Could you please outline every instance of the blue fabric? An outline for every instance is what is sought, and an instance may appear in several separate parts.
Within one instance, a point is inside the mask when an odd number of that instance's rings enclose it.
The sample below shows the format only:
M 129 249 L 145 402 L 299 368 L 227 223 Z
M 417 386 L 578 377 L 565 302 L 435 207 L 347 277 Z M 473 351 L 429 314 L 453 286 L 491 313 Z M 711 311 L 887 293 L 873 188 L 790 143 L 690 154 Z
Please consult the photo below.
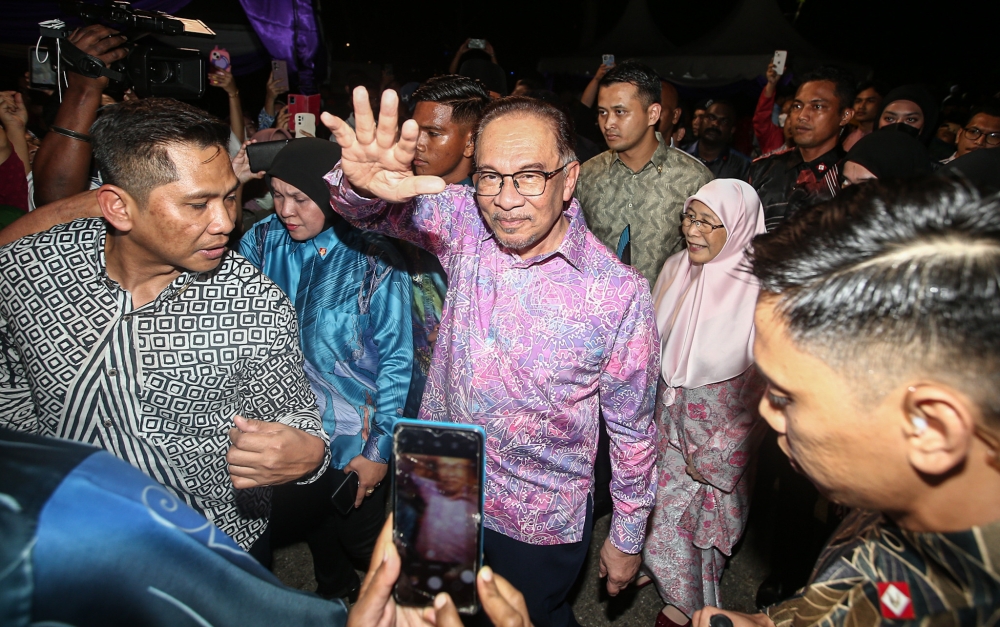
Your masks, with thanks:
M 27 507 L 15 507 L 17 500 L 5 493 L 8 511 L 19 510 L 22 527 L 36 527 L 34 538 L 21 553 L 28 559 L 31 578 L 30 604 L 20 603 L 17 617 L 5 611 L 3 625 L 25 625 L 47 621 L 79 626 L 139 625 L 154 626 L 214 625 L 265 626 L 280 624 L 344 626 L 347 612 L 342 603 L 326 601 L 310 594 L 287 588 L 211 523 L 139 471 L 107 453 L 94 450 L 60 482 L 35 518 L 29 500 L 40 491 L 47 496 L 47 476 L 65 473 L 65 458 L 78 459 L 67 445 L 85 449 L 78 444 L 34 436 L 34 460 L 19 459 L 19 469 L 31 470 L 14 490 Z M 3 533 L 0 543 L 7 544 L 11 539 Z M 0 444 L 8 446 L 6 434 Z
M 299 320 L 306 374 L 316 395 L 323 423 L 331 441 L 331 466 L 340 470 L 359 454 L 374 462 L 387 463 L 392 453 L 392 433 L 396 421 L 402 414 L 410 382 L 413 353 L 410 281 L 398 252 L 384 240 L 340 223 L 305 242 L 294 241 L 275 214 L 254 225 L 241 241 L 239 252 L 284 290 L 295 307 Z

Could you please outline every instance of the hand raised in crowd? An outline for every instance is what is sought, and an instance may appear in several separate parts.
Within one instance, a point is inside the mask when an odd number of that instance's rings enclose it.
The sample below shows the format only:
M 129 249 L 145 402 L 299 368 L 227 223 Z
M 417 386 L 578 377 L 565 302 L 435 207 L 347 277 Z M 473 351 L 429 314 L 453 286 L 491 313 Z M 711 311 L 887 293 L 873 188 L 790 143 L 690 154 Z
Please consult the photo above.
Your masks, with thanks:
M 766 96 L 771 97 L 775 94 L 777 84 L 781 76 L 776 71 L 775 65 L 772 60 L 769 64 L 766 73 L 766 84 L 764 88 L 764 92 Z
M 241 489 L 277 485 L 298 479 L 316 470 L 324 458 L 326 446 L 322 439 L 281 423 L 247 419 L 238 415 L 234 417 L 235 427 L 230 430 L 229 435 L 232 444 L 226 456 L 234 488 Z
M 24 103 L 22 95 L 19 92 L 11 91 L 0 92 L 0 122 L 9 130 L 13 127 L 19 127 L 22 132 L 26 128 L 28 121 L 28 113 Z
M 594 77 L 592 80 L 596 81 L 600 81 L 607 73 L 609 71 L 614 68 L 616 64 L 612 63 L 608 65 L 602 63 L 595 72 Z
M 208 73 L 209 85 L 222 88 L 231 97 L 238 95 L 238 89 L 233 76 L 229 70 L 214 68 Z
M 248 140 L 243 143 L 239 151 L 232 160 L 232 165 L 234 172 L 242 185 L 251 180 L 263 178 L 267 173 L 263 170 L 255 173 L 250 170 L 249 160 L 247 153 L 247 147 L 251 144 L 256 142 L 256 140 Z
M 384 463 L 375 462 L 368 459 L 361 455 L 355 457 L 344 467 L 343 472 L 347 474 L 352 471 L 357 473 L 359 480 L 359 485 L 356 498 L 355 507 L 360 507 L 365 497 L 370 495 L 373 490 L 379 485 L 386 475 L 388 466 Z
M 720 614 L 729 618 L 732 622 L 733 627 L 775 627 L 773 622 L 765 613 L 749 614 L 724 610 L 715 607 L 707 606 L 693 613 L 690 627 L 710 627 L 710 621 L 713 616 Z
M 128 39 L 111 28 L 98 24 L 75 30 L 68 36 L 68 41 L 85 53 L 97 57 L 107 66 L 127 56 L 129 50 L 123 46 Z M 102 76 L 95 79 L 87 78 L 75 72 L 67 72 L 70 87 L 92 88 L 102 91 L 108 83 L 108 78 Z
M 290 116 L 287 104 L 279 110 L 275 121 L 274 128 L 286 130 L 290 130 L 290 124 L 289 126 Z
M 275 115 L 274 107 L 276 99 L 279 95 L 288 91 L 288 86 L 273 76 L 273 69 L 267 81 L 264 108 L 266 113 L 271 116 Z
M 635 578 L 643 559 L 640 554 L 631 554 L 625 553 L 614 547 L 609 536 L 600 550 L 600 565 L 599 572 L 601 577 L 607 577 L 606 585 L 609 596 L 615 596 L 629 585 Z
M 321 119 L 333 134 L 342 149 L 342 167 L 344 174 L 356 192 L 367 197 L 376 196 L 390 202 L 402 202 L 417 195 L 439 193 L 445 189 L 445 180 L 435 176 L 415 176 L 411 169 L 420 128 L 414 120 L 406 120 L 397 136 L 399 99 L 393 90 L 383 91 L 377 128 L 366 89 L 358 86 L 354 91 L 353 97 L 356 131 L 340 118 L 324 112 Z
M 390 514 L 376 543 L 368 570 L 360 590 L 358 600 L 352 607 L 348 617 L 347 627 L 412 627 L 423 626 L 446 627 L 461 627 L 463 623 L 451 598 L 447 593 L 440 593 L 434 598 L 433 606 L 420 608 L 399 606 L 394 601 L 392 593 L 401 568 L 401 562 L 392 539 L 393 518 Z M 532 627 L 523 596 L 511 584 L 488 567 L 479 570 L 476 584 L 483 609 L 493 624 L 502 627 Z

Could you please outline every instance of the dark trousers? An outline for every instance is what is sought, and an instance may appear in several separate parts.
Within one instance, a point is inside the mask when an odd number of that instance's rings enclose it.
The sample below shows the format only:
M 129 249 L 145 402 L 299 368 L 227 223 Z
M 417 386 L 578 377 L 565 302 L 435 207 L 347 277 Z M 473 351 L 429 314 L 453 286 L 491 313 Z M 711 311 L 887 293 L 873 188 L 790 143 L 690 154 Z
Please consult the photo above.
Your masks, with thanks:
M 313 557 L 315 576 L 318 584 L 317 593 L 327 598 L 346 597 L 357 591 L 360 586 L 360 580 L 355 570 L 367 571 L 378 535 L 386 519 L 386 500 L 388 492 L 388 481 L 383 481 L 371 496 L 364 499 L 361 506 L 344 515 L 334 508 L 330 498 L 334 488 L 340 484 L 344 475 L 342 470 L 330 468 L 318 481 L 307 485 L 286 484 L 275 489 L 274 510 L 271 524 L 286 543 L 304 538 L 308 544 Z
M 518 541 L 488 529 L 484 531 L 485 562 L 497 573 L 505 578 L 524 595 L 532 623 L 537 627 L 572 627 L 578 625 L 567 600 L 568 593 L 574 584 L 587 557 L 592 535 L 593 519 L 593 502 L 588 498 L 587 513 L 583 537 L 580 542 L 555 545 L 533 545 Z

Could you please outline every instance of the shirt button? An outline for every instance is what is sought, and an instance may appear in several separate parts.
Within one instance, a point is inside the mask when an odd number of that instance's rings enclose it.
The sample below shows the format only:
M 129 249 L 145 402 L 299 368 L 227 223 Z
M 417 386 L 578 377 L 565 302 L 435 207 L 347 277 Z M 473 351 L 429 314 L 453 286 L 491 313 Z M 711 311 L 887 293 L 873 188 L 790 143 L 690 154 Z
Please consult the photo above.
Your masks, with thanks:
M 628 206 L 629 207 L 631 208 L 633 205 L 632 203 L 629 203 Z
M 103 422 L 104 426 L 107 427 L 111 427 L 112 425 L 112 421 L 109 419 L 104 419 Z
M 112 377 L 116 377 L 119 372 L 116 368 L 112 368 L 107 371 L 108 376 Z
M 126 322 L 130 321 L 132 319 L 132 315 L 131 314 L 127 314 L 123 316 L 122 320 Z

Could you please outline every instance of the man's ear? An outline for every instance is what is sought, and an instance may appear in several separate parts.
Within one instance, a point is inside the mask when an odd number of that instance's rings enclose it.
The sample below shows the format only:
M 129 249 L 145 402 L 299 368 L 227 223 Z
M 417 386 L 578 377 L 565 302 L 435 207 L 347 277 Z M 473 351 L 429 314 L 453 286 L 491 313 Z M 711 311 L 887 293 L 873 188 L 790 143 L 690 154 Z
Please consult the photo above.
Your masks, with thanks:
M 678 123 L 683 112 L 681 108 L 678 107 L 673 110 L 672 121 L 672 125 L 676 126 Z
M 467 133 L 466 144 L 463 151 L 463 156 L 470 159 L 474 157 L 475 149 L 475 144 L 473 134 L 473 129 L 470 128 Z
M 648 108 L 647 111 L 648 124 L 655 127 L 658 125 L 662 108 L 662 104 L 653 102 Z
M 570 202 L 573 196 L 579 175 L 580 167 L 579 161 L 574 161 L 566 166 L 566 177 L 564 187 L 563 198 L 564 202 Z
M 924 476 L 943 476 L 964 463 L 969 456 L 974 442 L 975 426 L 980 417 L 978 409 L 972 401 L 949 386 L 934 382 L 909 385 L 902 404 L 902 428 L 908 442 L 908 459 L 911 465 Z
M 118 231 L 124 233 L 129 231 L 133 228 L 134 215 L 138 208 L 133 198 L 122 188 L 110 184 L 106 184 L 97 189 L 97 201 L 100 207 L 104 219 Z
M 855 112 L 852 107 L 846 107 L 841 113 L 841 118 L 839 126 L 844 127 L 854 118 Z

